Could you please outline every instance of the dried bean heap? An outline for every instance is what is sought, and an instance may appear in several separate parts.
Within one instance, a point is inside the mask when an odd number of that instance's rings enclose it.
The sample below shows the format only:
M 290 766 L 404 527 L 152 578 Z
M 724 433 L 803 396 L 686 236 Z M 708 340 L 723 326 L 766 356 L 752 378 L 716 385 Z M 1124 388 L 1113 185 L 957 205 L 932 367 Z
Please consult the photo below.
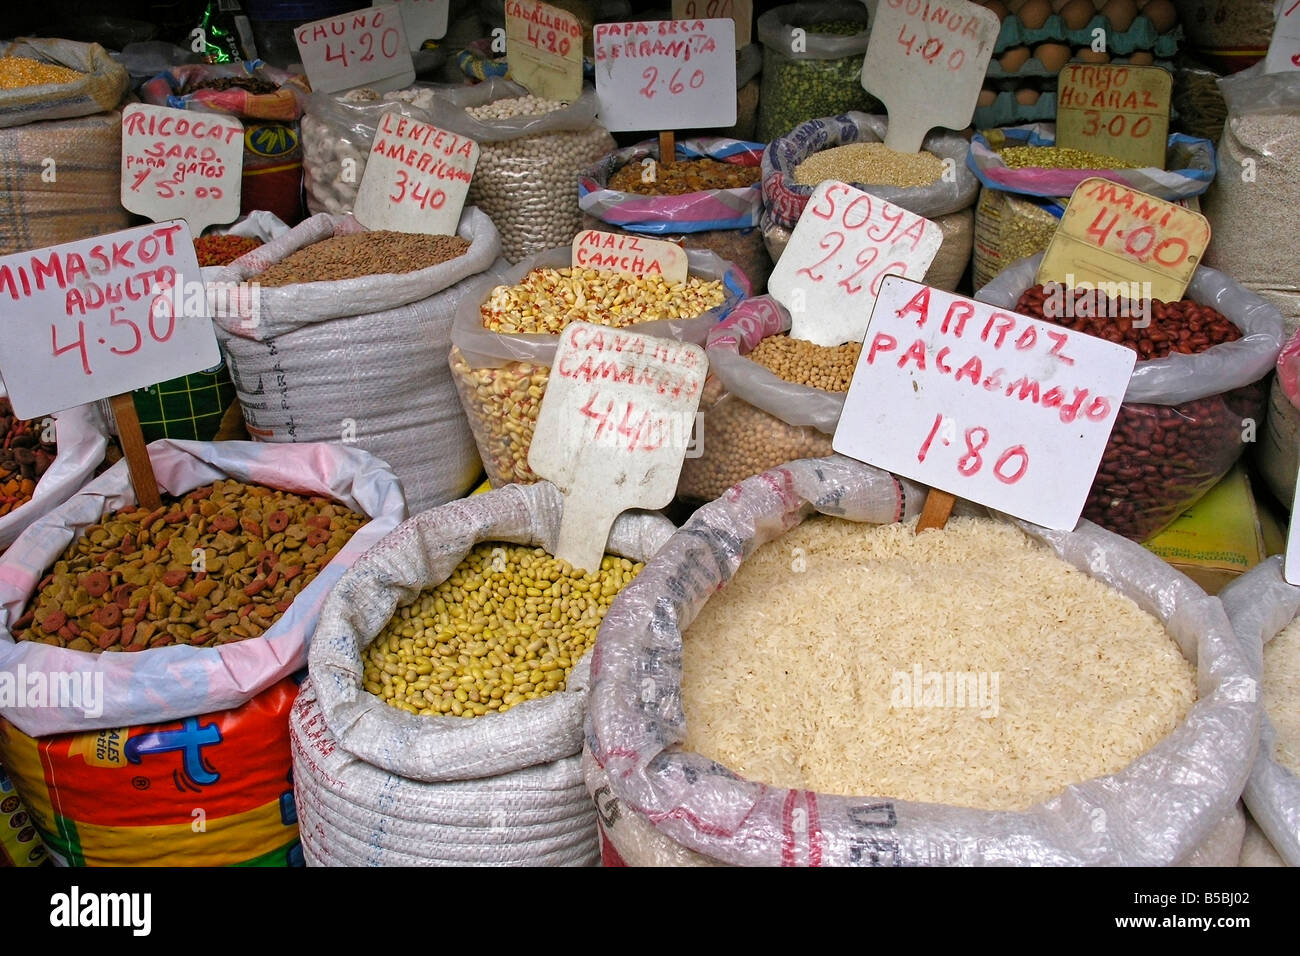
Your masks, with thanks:
M 1132 540 L 1145 541 L 1167 525 L 1218 481 L 1242 454 L 1244 422 L 1262 417 L 1266 395 L 1260 382 L 1177 405 L 1122 403 L 1082 516 Z M 1150 300 L 1151 326 L 1138 329 L 1130 318 L 1053 316 L 1052 286 L 1036 286 L 1023 293 L 1015 311 L 1122 344 L 1136 351 L 1143 360 L 1160 358 L 1175 352 L 1194 355 L 1241 337 L 1240 329 L 1214 308 L 1187 299 L 1169 303 Z M 1075 290 L 1075 313 L 1100 311 L 1101 302 Z M 1130 303 L 1127 315 L 1143 315 L 1144 302 Z M 1112 301 L 1108 309 L 1113 316 L 1123 311 Z
M 610 190 L 650 196 L 674 196 L 709 190 L 741 188 L 757 184 L 761 177 L 761 167 L 724 162 L 705 157 L 696 159 L 676 160 L 671 165 L 655 164 L 652 176 L 647 177 L 647 167 L 635 162 L 624 165 L 611 176 L 607 185 Z
M 1100 153 L 1056 146 L 1013 146 L 996 150 L 1008 168 L 1102 169 L 1124 169 L 1137 168 L 1137 164 Z
M 307 282 L 339 280 L 373 275 L 407 273 L 431 267 L 463 255 L 471 244 L 458 236 L 414 234 L 385 230 L 376 230 L 331 237 L 300 249 L 256 276 L 256 281 L 267 288 Z
M 855 341 L 832 347 L 821 346 L 807 341 L 793 338 L 784 333 L 766 337 L 746 357 L 765 367 L 785 381 L 833 392 L 844 392 L 848 390 L 861 352 L 861 343 Z
M 483 542 L 475 546 L 447 580 L 423 592 L 416 602 L 400 609 L 365 652 L 364 688 L 390 705 L 414 714 L 472 717 L 504 712 L 520 703 L 563 690 L 576 663 L 595 643 L 597 630 L 613 598 L 641 571 L 643 564 L 605 555 L 598 572 L 581 571 L 537 548 Z
M 64 552 L 38 586 L 34 602 L 14 626 L 15 637 L 83 651 L 136 651 L 168 645 L 216 646 L 259 636 L 275 623 L 292 602 L 368 519 L 323 497 L 307 497 L 226 479 L 197 489 L 153 511 L 129 506 L 89 527 Z
M 231 235 L 213 234 L 196 238 L 194 242 L 198 264 L 202 267 L 226 265 L 264 244 L 261 239 Z
M 83 79 L 88 75 L 82 72 L 55 64 L 50 64 L 26 57 L 1 57 L 0 62 L 0 90 L 9 90 L 36 86 L 69 84 Z
M 56 453 L 55 443 L 42 441 L 42 424 L 38 421 L 24 421 L 15 416 L 7 399 L 0 396 L 0 518 L 25 504 L 33 497 L 37 483 L 53 463 Z

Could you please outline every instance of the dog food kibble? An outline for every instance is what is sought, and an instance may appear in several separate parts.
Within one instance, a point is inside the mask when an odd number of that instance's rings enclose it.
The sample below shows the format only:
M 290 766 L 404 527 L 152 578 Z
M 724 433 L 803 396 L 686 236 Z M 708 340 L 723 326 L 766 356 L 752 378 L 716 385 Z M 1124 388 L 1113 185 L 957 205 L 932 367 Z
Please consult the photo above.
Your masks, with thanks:
M 307 282 L 339 280 L 381 274 L 406 273 L 425 269 L 461 256 L 468 250 L 470 242 L 458 236 L 432 235 L 376 230 L 337 236 L 317 242 L 298 250 L 253 278 L 264 287 L 275 287 Z
M 259 636 L 276 622 L 292 602 L 368 519 L 323 497 L 307 497 L 226 479 L 194 490 L 152 512 L 132 505 L 90 526 L 64 552 L 38 586 L 34 601 L 14 625 L 15 637 L 83 651 L 136 651 L 168 645 L 217 646 Z
M 585 572 L 547 554 L 543 549 L 492 543 L 477 544 L 447 580 L 424 592 L 413 604 L 401 608 L 365 652 L 364 688 L 392 706 L 414 714 L 478 717 L 563 690 L 576 663 L 594 644 L 598 628 L 612 600 L 641 571 L 643 564 L 605 555 L 598 572 Z
M 55 443 L 43 441 L 44 428 L 42 421 L 23 421 L 14 415 L 7 399 L 0 395 L 0 518 L 25 504 L 33 497 L 37 483 L 53 463 L 56 453 Z
M 222 91 L 232 89 L 242 89 L 254 95 L 274 94 L 277 90 L 276 84 L 262 77 L 252 76 L 239 77 L 235 76 L 203 79 L 192 78 L 186 81 L 177 95 L 186 96 L 202 90 Z
M 26 57 L 2 57 L 0 61 L 0 90 L 9 90 L 37 86 L 56 84 L 68 84 L 84 79 L 87 74 L 66 67 L 46 63 Z
M 480 307 L 484 328 L 498 333 L 538 333 L 558 335 L 572 320 L 622 328 L 639 322 L 694 318 L 724 303 L 727 291 L 720 281 L 689 277 L 685 283 L 670 283 L 661 277 L 568 268 L 537 268 L 528 273 L 519 285 L 495 287 Z M 490 481 L 497 486 L 512 482 L 532 483 L 538 479 L 527 463 L 528 452 L 549 373 L 549 367 L 520 360 L 497 367 L 471 368 L 458 348 L 453 348 L 448 360 Z
M 741 188 L 757 184 L 761 177 L 761 167 L 724 162 L 705 157 L 696 159 L 678 160 L 667 166 L 657 163 L 651 167 L 636 163 L 628 163 L 615 172 L 608 181 L 608 189 L 650 196 L 673 196 L 708 190 Z
M 904 187 L 918 187 L 930 185 L 942 177 L 945 167 L 939 156 L 924 150 L 914 154 L 895 151 L 879 142 L 850 144 L 831 148 L 813 154 L 794 168 L 794 178 L 797 184 L 814 186 L 825 180 L 838 180 L 850 183 Z
M 1095 152 L 1054 146 L 1013 146 L 996 151 L 1008 168 L 1100 169 L 1123 169 L 1136 168 L 1137 164 Z
M 804 340 L 791 338 L 787 333 L 765 337 L 746 357 L 763 366 L 787 382 L 837 392 L 848 391 L 861 351 L 861 343 L 855 341 L 832 347 L 821 346 Z
M 213 234 L 195 239 L 194 244 L 199 266 L 203 267 L 227 265 L 263 244 L 262 240 L 252 237 Z

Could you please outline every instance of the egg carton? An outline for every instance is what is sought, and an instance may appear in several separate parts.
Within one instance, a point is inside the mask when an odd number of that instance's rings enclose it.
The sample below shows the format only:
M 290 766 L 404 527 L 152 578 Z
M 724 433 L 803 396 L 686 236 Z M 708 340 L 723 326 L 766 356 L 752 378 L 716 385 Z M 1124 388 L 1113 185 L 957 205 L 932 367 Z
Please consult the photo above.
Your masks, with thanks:
M 1136 51 L 1149 51 L 1161 58 L 1170 58 L 1176 53 L 1184 35 L 1180 23 L 1161 35 L 1148 17 L 1140 14 L 1126 32 L 1115 31 L 1104 16 L 1098 13 L 1082 29 L 1068 30 L 1059 14 L 1051 14 L 1041 28 L 1029 29 L 1017 18 L 1013 16 L 1003 19 L 994 50 L 995 58 L 1011 47 L 1022 45 L 1033 46 L 1039 43 L 1051 41 L 1067 43 L 1072 46 L 1090 46 L 1095 29 L 1105 30 L 1107 51 L 1113 55 L 1125 56 Z
M 1019 70 L 1013 73 L 1004 70 L 997 66 L 996 61 L 991 61 L 991 66 L 986 72 L 986 81 L 1012 81 L 1039 78 L 1056 78 L 1060 71 L 1049 71 L 1043 63 L 1035 57 L 1031 57 Z M 1172 73 L 1173 69 L 1172 61 L 1165 59 L 1156 59 L 1152 65 L 1160 67 Z M 1128 64 L 1128 56 L 1120 56 L 1111 60 L 1107 65 L 1123 66 Z M 1075 64 L 1083 62 L 1072 58 L 1068 63 Z M 1135 52 L 1150 52 L 1148 51 L 1131 51 Z
M 1058 96 L 1054 90 L 1041 91 L 1039 99 L 1033 104 L 1027 106 L 1016 101 L 1014 91 L 1006 91 L 999 93 L 993 105 L 976 108 L 973 115 L 973 124 L 976 129 L 981 129 L 1038 122 L 1055 121 Z

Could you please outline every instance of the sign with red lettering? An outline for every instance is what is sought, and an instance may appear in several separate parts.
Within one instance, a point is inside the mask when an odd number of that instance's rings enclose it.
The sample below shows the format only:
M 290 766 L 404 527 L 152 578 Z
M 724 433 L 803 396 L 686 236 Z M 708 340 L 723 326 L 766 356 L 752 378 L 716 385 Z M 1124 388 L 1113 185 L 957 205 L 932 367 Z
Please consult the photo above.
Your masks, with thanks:
M 734 22 L 728 18 L 596 24 L 594 28 L 596 89 L 603 123 L 612 131 L 726 127 L 736 124 L 737 109 Z
M 401 12 L 390 2 L 334 17 L 311 22 L 295 28 L 295 38 L 305 71 L 314 91 L 328 93 L 363 86 L 385 92 L 409 86 L 416 78 Z
M 211 320 L 207 317 L 203 286 L 190 230 L 183 220 L 159 223 L 0 258 L 0 340 L 0 370 L 15 412 L 21 419 L 36 417 L 216 366 L 220 359 Z
M 1275 27 L 1265 60 L 1264 72 L 1268 73 L 1283 72 L 1300 68 L 1300 0 L 1280 0 L 1275 12 L 1276 20 Z
M 792 313 L 791 337 L 831 347 L 862 338 L 881 284 L 887 274 L 923 279 L 942 242 L 942 229 L 935 223 L 842 182 L 826 181 L 817 187 L 801 215 L 786 248 L 770 276 L 768 286 L 772 296 Z
M 396 108 L 382 113 L 358 191 L 353 213 L 358 222 L 370 229 L 387 229 L 404 232 L 449 235 L 455 234 L 480 151 L 473 140 L 404 116 Z
M 123 208 L 156 221 L 184 218 L 195 235 L 209 225 L 234 221 L 240 212 L 244 130 L 241 121 L 221 114 L 197 112 L 133 103 L 122 110 L 121 180 L 120 199 Z
M 1048 247 L 1037 276 L 1040 283 L 1066 281 L 1071 274 L 1089 282 L 1149 283 L 1150 298 L 1174 302 L 1182 297 L 1209 242 L 1211 233 L 1209 221 L 1200 213 L 1101 178 L 1089 178 L 1077 186 Z
M 891 276 L 883 281 L 833 443 L 835 451 L 972 501 L 1056 530 L 1072 530 L 1077 524 L 1134 368 L 1137 354 L 1127 347 Z
M 572 244 L 572 265 L 579 268 L 628 273 L 636 275 L 661 275 L 670 283 L 684 283 L 688 277 L 688 258 L 684 249 L 675 243 L 634 235 L 622 235 L 594 230 L 584 230 L 575 237 Z
M 564 510 L 555 555 L 581 569 L 598 569 L 614 518 L 629 508 L 658 509 L 672 500 L 693 429 L 707 369 L 706 353 L 698 346 L 577 321 L 563 330 L 537 420 L 527 460 L 535 473 L 553 482 L 564 496 Z
M 572 14 L 538 0 L 505 0 L 506 29 L 506 52 L 512 78 L 538 97 L 566 102 L 577 100 L 582 91 L 584 30 L 580 21 Z
M 971 123 L 977 100 L 1001 25 L 997 13 L 966 0 L 879 0 L 861 75 L 862 86 L 885 104 L 890 119 L 885 145 L 900 152 L 919 152 L 926 134 L 935 127 L 963 130 Z
M 395 3 L 399 9 L 404 31 L 411 51 L 420 50 L 425 40 L 440 39 L 445 36 L 447 31 L 450 0 L 374 0 L 371 6 L 380 6 L 387 2 Z
M 1158 67 L 1075 64 L 1067 64 L 1059 75 L 1056 139 L 1056 145 L 1099 153 L 1134 163 L 1140 167 L 1165 168 L 1172 87 L 1172 74 Z
M 726 18 L 733 20 L 735 27 L 735 47 L 739 49 L 749 44 L 752 38 L 753 0 L 672 0 L 671 9 L 673 18 L 679 20 Z

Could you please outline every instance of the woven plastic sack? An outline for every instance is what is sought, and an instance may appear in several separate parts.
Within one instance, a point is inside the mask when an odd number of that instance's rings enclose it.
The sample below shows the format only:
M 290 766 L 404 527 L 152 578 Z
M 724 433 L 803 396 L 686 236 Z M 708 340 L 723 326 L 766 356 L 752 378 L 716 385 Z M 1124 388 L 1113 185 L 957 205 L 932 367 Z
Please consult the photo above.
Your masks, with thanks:
M 307 862 L 314 865 L 511 864 L 593 864 L 596 858 L 595 815 L 582 783 L 580 756 L 591 654 L 578 661 L 564 690 L 481 718 L 417 716 L 392 707 L 363 688 L 364 651 L 398 608 L 416 600 L 423 589 L 442 583 L 478 542 L 510 542 L 554 550 L 564 503 L 554 486 L 546 483 L 516 485 L 464 499 L 413 517 L 357 562 L 332 592 L 321 615 L 309 658 L 311 680 L 292 716 L 296 788 Z M 646 561 L 673 532 L 672 524 L 658 514 L 634 511 L 618 518 L 609 537 L 609 552 L 636 560 Z
M 496 228 L 481 211 L 466 206 L 457 233 L 472 245 L 457 259 L 412 272 L 262 289 L 259 319 L 216 309 L 213 318 L 251 436 L 268 442 L 352 441 L 383 459 L 401 479 L 411 511 L 422 511 L 468 492 L 481 472 L 468 425 L 458 407 L 445 361 L 453 315 L 466 297 L 477 302 L 478 278 L 499 257 L 500 245 Z M 255 281 L 259 272 L 297 250 L 327 237 L 365 231 L 353 218 L 319 214 L 285 235 L 245 255 L 217 275 L 217 281 Z
M 560 337 L 556 334 L 491 332 L 484 328 L 480 306 L 489 297 L 492 287 L 485 283 L 476 297 L 465 297 L 458 308 L 451 332 L 450 368 L 489 479 L 495 488 L 511 482 L 537 482 L 527 460 L 536 418 Z M 631 332 L 703 345 L 710 329 L 740 303 L 749 292 L 747 281 L 737 268 L 707 250 L 687 250 L 689 276 L 724 282 L 728 296 L 722 305 L 692 319 L 643 322 L 625 327 Z M 570 246 L 545 252 L 513 267 L 495 281 L 508 286 L 516 284 L 535 268 L 565 268 L 571 264 Z
M 306 664 L 307 646 L 326 594 L 348 566 L 407 516 L 400 484 L 383 463 L 360 449 L 320 444 L 273 448 L 249 442 L 200 443 L 163 440 L 147 446 L 161 492 L 177 495 L 224 478 L 331 498 L 371 518 L 301 593 L 279 620 L 260 637 L 212 648 L 169 646 L 134 652 L 92 654 L 28 641 L 14 642 L 9 628 L 23 613 L 48 568 L 87 526 L 136 501 L 124 458 L 52 512 L 32 524 L 0 558 L 0 671 L 52 674 L 80 673 L 103 683 L 102 707 L 7 707 L 0 714 L 31 737 L 155 723 L 236 707 Z
M 123 98 L 129 83 L 127 71 L 112 59 L 106 50 L 98 44 L 59 39 L 22 38 L 13 42 L 0 44 L 0 57 L 22 57 L 69 68 L 87 74 L 82 78 L 68 84 L 36 86 L 0 91 L 0 127 L 9 127 L 40 121 L 80 117 L 115 110 Z
M 759 99 L 757 138 L 765 143 L 784 135 L 809 117 L 838 114 L 851 110 L 876 111 L 881 103 L 862 88 L 860 76 L 869 39 L 868 12 L 858 3 L 815 2 L 784 5 L 765 12 L 757 19 L 757 36 L 763 48 L 762 82 Z M 797 43 L 795 29 L 803 31 Z
M 106 423 L 97 405 L 91 403 L 54 414 L 56 455 L 51 465 L 36 485 L 33 496 L 29 501 L 0 518 L 0 553 L 4 552 L 28 526 L 68 499 L 86 484 L 105 457 L 108 439 Z M 3 383 L 0 383 L 0 395 L 4 394 Z
M 708 249 L 738 266 L 746 275 L 755 294 L 765 290 L 771 264 L 758 227 L 762 206 L 761 185 L 757 182 L 747 187 L 702 190 L 675 196 L 651 196 L 609 189 L 608 181 L 619 170 L 630 164 L 640 167 L 645 159 L 660 161 L 659 145 L 654 139 L 611 152 L 578 175 L 578 204 L 583 213 L 581 227 L 624 234 L 633 233 L 679 243 L 682 247 Z M 676 142 L 676 160 L 707 158 L 747 167 L 760 167 L 763 145 L 716 137 L 704 137 Z
M 1283 577 L 1284 557 L 1274 556 L 1249 571 L 1226 587 L 1219 595 L 1245 652 L 1251 656 L 1256 667 L 1262 667 L 1263 647 L 1290 625 L 1300 612 L 1300 588 L 1288 584 Z M 1276 758 L 1277 732 L 1266 711 L 1262 716 L 1259 751 L 1244 792 L 1244 799 L 1253 819 L 1288 866 L 1300 866 L 1300 778 Z M 1300 705 L 1293 700 L 1291 706 Z
M 1017 521 L 1016 526 L 1077 568 L 1132 599 L 1163 622 L 1186 658 L 1197 663 L 1199 699 L 1178 728 L 1120 772 L 1070 786 L 1058 795 L 1021 812 L 993 812 L 892 799 L 886 794 L 845 797 L 790 790 L 746 780 L 700 755 L 679 749 L 686 736 L 681 701 L 682 636 L 707 600 L 733 577 L 746 555 L 816 512 L 871 523 L 890 522 L 920 508 L 919 494 L 907 494 L 891 475 L 838 456 L 790 464 L 745 481 L 726 496 L 698 510 L 615 601 L 603 622 L 595 652 L 584 758 L 587 785 L 600 809 L 602 836 L 607 851 L 629 863 L 634 850 L 646 855 L 666 843 L 710 861 L 736 865 L 927 865 L 940 858 L 951 865 L 1166 865 L 1194 861 L 1206 840 L 1221 841 L 1253 761 L 1260 715 L 1254 692 L 1259 673 L 1236 640 L 1220 604 L 1151 553 L 1083 521 L 1075 532 L 1055 532 Z M 624 821 L 635 821 L 642 838 L 624 840 Z
M 763 193 L 765 208 L 774 223 L 793 229 L 816 187 L 795 183 L 794 172 L 799 164 L 817 152 L 846 144 L 883 142 L 888 128 L 887 116 L 852 112 L 846 114 L 808 120 L 769 144 L 763 156 Z M 952 161 L 950 181 L 942 177 L 930 186 L 902 187 L 865 183 L 849 184 L 920 216 L 935 218 L 967 208 L 977 199 L 978 183 L 966 165 L 969 144 L 961 135 L 948 131 L 933 131 L 925 137 L 923 148 L 941 159 Z
M 1098 473 L 1082 516 L 1134 540 L 1143 541 L 1160 531 L 1213 487 L 1240 458 L 1248 438 L 1252 439 L 1265 407 L 1265 390 L 1261 380 L 1272 371 L 1282 344 L 1282 318 L 1276 309 L 1219 271 L 1198 266 L 1184 296 L 1217 309 L 1243 332 L 1242 338 L 1195 355 L 1175 353 L 1164 358 L 1137 362 Z M 977 293 L 976 299 L 1012 311 L 1024 290 L 1035 284 L 1043 254 L 1016 263 Z M 1160 476 L 1136 481 L 1148 466 L 1158 469 Z M 1166 450 L 1142 456 L 1141 451 L 1158 444 Z M 1126 435 L 1134 444 L 1125 447 L 1121 441 Z
M 1051 198 L 1070 196 L 1079 183 L 1089 178 L 1097 177 L 1125 185 L 1142 192 L 1171 201 L 1185 199 L 1204 193 L 1215 176 L 1216 166 L 1214 145 L 1209 141 L 1174 133 L 1168 137 L 1166 170 L 1152 167 L 1136 169 L 1098 169 L 1008 168 L 994 148 L 1008 146 L 1052 146 L 1055 142 L 1055 123 L 1041 123 L 979 132 L 971 139 L 967 162 L 970 168 L 984 186 L 1018 194 Z

